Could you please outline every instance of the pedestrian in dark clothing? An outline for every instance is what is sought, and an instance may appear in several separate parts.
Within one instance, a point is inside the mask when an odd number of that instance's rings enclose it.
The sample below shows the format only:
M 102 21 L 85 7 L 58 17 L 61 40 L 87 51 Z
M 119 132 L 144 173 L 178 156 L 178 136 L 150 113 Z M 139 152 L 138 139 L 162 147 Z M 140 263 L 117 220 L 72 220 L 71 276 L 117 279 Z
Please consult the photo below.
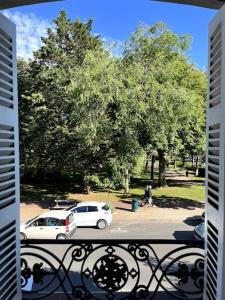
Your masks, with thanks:
M 145 189 L 144 196 L 144 202 L 146 206 L 147 204 L 152 206 L 152 196 L 151 185 L 147 185 Z

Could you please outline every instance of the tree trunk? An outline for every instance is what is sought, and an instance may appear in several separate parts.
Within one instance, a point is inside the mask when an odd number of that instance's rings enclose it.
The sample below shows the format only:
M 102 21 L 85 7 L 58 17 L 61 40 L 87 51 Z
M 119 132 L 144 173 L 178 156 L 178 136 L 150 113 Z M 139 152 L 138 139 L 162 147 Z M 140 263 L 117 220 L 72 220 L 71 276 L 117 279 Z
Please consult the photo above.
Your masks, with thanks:
M 128 194 L 129 192 L 129 171 L 127 168 L 125 171 L 125 183 L 124 190 L 124 194 Z
M 165 173 L 166 171 L 166 167 L 165 152 L 162 150 L 158 150 L 159 162 L 159 171 L 158 186 L 161 187 L 165 187 L 167 186 L 166 181 L 166 177 Z
M 83 176 L 83 184 L 84 190 L 86 194 L 90 194 L 91 190 L 91 188 L 89 180 L 87 180 L 86 175 L 85 173 Z
M 174 165 L 174 169 L 176 169 L 176 159 L 175 157 L 173 163 Z
M 89 195 L 91 191 L 91 189 L 90 185 L 87 184 L 85 187 L 86 190 L 86 194 Z
M 192 166 L 194 166 L 194 155 L 192 155 Z
M 152 155 L 151 164 L 151 180 L 154 180 L 154 171 L 155 157 L 156 156 Z
M 145 169 L 146 174 L 147 173 L 149 169 L 149 157 L 146 158 Z
M 196 162 L 195 169 L 195 176 L 197 177 L 199 174 L 199 165 L 198 164 L 199 160 L 199 156 L 197 155 L 196 160 L 195 164 Z
M 185 162 L 185 156 L 186 155 L 182 156 L 182 165 L 184 168 Z

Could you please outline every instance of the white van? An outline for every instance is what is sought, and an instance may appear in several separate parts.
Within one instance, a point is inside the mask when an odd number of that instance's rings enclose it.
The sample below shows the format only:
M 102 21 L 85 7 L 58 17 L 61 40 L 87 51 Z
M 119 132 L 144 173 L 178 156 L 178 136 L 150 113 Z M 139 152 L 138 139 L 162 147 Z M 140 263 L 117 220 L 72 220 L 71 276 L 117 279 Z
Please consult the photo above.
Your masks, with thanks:
M 70 211 L 60 210 L 51 210 L 44 213 L 20 225 L 20 238 L 23 239 L 67 239 L 72 237 L 76 230 L 76 225 L 74 221 L 74 215 Z

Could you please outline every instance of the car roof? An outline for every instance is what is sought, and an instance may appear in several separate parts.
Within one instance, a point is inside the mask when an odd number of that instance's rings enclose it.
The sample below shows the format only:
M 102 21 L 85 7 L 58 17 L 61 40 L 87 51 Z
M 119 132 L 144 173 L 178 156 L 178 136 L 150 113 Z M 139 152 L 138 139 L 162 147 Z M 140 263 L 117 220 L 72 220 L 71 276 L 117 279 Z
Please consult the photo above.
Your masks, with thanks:
M 50 210 L 46 212 L 40 215 L 39 214 L 39 218 L 41 217 L 43 218 L 50 217 L 62 219 L 66 218 L 71 212 L 70 211 L 60 210 Z
M 85 202 L 81 202 L 77 204 L 77 207 L 84 206 L 103 206 L 107 203 L 103 202 L 91 201 L 87 201 Z

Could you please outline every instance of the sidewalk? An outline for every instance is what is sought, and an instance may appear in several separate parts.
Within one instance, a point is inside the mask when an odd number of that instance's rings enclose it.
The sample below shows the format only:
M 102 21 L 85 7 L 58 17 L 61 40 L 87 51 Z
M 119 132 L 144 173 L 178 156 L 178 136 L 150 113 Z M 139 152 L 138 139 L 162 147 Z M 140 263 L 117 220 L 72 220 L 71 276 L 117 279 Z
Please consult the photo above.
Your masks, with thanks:
M 196 216 L 200 216 L 204 210 L 200 208 L 190 209 L 186 209 L 180 208 L 176 209 L 152 207 L 143 207 L 139 208 L 137 212 L 132 212 L 131 208 L 121 208 L 116 208 L 116 212 L 113 213 L 113 221 L 138 221 L 142 223 L 155 220 L 158 221 L 166 221 L 170 220 L 177 221 L 182 221 L 186 219 L 186 218 L 190 218 Z M 27 204 L 21 203 L 20 208 L 20 214 L 21 222 L 32 218 L 48 210 L 44 209 L 34 204 Z
M 190 210 L 185 209 L 181 208 L 176 209 L 152 207 L 141 207 L 137 212 L 127 211 L 120 211 L 118 208 L 117 210 L 113 215 L 113 219 L 116 221 L 122 221 L 131 220 L 140 221 L 140 223 L 156 220 L 157 221 L 167 221 L 171 220 L 176 221 L 182 221 L 186 219 L 186 218 L 190 218 L 200 216 L 204 210 L 205 209 L 197 208 Z

